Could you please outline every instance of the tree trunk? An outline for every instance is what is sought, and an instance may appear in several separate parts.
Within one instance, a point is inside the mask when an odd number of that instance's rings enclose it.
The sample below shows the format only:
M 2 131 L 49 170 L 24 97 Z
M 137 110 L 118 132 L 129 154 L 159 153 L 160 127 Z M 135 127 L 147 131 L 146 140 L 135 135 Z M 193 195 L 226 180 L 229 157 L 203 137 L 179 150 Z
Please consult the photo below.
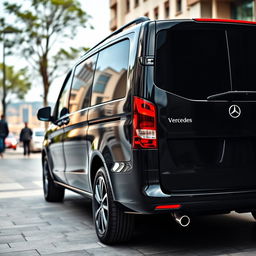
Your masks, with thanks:
M 3 115 L 6 116 L 6 75 L 5 58 L 5 40 L 4 36 L 5 34 L 4 32 L 2 37 L 3 41 L 3 47 L 2 52 L 3 50 L 3 79 L 2 83 L 3 87 L 2 109 Z
M 40 63 L 40 73 L 42 77 L 44 91 L 43 96 L 43 103 L 45 107 L 48 105 L 48 98 L 47 100 L 50 85 L 49 80 L 48 68 L 48 64 L 47 55 L 43 55 L 41 60 Z
M 47 99 L 49 91 L 50 84 L 49 82 L 48 65 L 48 61 L 46 53 L 45 55 L 43 55 L 40 61 L 40 73 L 42 78 L 44 91 L 43 94 L 43 103 L 44 107 L 48 106 L 48 99 Z M 48 122 L 45 122 L 45 129 L 49 128 L 48 127 Z

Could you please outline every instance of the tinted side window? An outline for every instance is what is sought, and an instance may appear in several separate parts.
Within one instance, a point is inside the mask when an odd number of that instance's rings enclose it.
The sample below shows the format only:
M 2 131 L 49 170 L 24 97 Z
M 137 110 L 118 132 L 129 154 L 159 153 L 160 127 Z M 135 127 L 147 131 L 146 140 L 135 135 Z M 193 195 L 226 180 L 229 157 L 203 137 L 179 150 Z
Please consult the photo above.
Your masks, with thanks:
M 124 97 L 126 93 L 127 73 L 129 57 L 129 41 L 125 40 L 107 48 L 100 52 L 98 58 L 94 79 L 93 84 L 92 94 L 91 101 L 91 105 L 95 105 L 104 102 Z
M 78 65 L 75 69 L 73 82 L 72 83 L 72 87 L 70 95 L 70 102 L 69 106 L 70 108 L 70 112 L 74 112 L 87 107 L 89 106 L 90 102 L 91 87 L 92 85 L 95 67 L 96 60 L 97 56 L 95 55 L 86 60 Z
M 70 71 L 65 80 L 63 86 L 61 94 L 59 97 L 59 99 L 57 107 L 57 119 L 63 116 L 69 112 L 68 107 L 69 99 L 71 84 L 71 79 L 72 81 L 71 75 L 71 71 Z
M 230 90 L 229 66 L 225 30 L 215 30 L 210 28 L 204 29 L 173 29 L 160 31 L 157 35 L 156 62 L 155 69 L 155 82 L 157 86 L 172 93 L 188 98 L 193 99 L 205 100 L 208 96 Z

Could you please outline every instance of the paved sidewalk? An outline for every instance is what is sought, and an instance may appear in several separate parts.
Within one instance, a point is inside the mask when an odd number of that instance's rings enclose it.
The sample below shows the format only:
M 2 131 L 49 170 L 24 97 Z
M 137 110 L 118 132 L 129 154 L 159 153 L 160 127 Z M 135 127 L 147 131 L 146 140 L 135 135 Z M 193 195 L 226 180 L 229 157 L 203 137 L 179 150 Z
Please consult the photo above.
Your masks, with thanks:
M 31 153 L 29 157 L 28 156 L 24 156 L 23 153 L 23 147 L 19 146 L 18 146 L 16 150 L 10 149 L 6 149 L 4 155 L 4 159 L 17 159 L 15 160 L 21 159 L 25 159 L 29 158 L 30 159 L 35 159 L 33 158 L 39 159 L 41 157 L 41 153 L 39 152 Z
M 136 223 L 136 230 L 133 240 L 126 244 L 115 246 L 105 246 L 98 241 L 94 229 L 92 218 L 90 201 L 72 192 L 67 192 L 63 203 L 46 203 L 43 198 L 41 176 L 40 154 L 35 154 L 28 159 L 23 157 L 20 151 L 14 152 L 6 152 L 5 159 L 0 159 L 0 256 L 14 256 L 55 255 L 59 256 L 98 255 L 120 256 L 125 255 L 196 255 L 228 255 L 239 256 L 256 254 L 256 223 L 250 214 L 235 214 L 215 216 L 208 216 L 193 218 L 191 226 L 184 230 L 171 221 L 169 216 L 137 216 Z

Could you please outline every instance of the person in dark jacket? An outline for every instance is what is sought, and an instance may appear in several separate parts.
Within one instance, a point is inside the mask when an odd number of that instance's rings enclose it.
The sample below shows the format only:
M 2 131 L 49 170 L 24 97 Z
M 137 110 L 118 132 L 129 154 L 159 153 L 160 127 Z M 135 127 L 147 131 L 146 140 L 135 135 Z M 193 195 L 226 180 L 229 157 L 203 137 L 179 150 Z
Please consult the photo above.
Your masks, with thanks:
M 3 153 L 5 149 L 5 138 L 8 136 L 9 132 L 8 125 L 6 121 L 5 120 L 5 116 L 3 115 L 1 115 L 0 126 L 0 157 L 3 158 Z
M 21 130 L 20 137 L 20 141 L 24 142 L 23 143 L 24 151 L 24 156 L 28 155 L 29 157 L 30 153 L 30 140 L 31 142 L 33 132 L 32 131 L 28 126 L 28 124 L 29 123 L 25 122 L 25 127 Z

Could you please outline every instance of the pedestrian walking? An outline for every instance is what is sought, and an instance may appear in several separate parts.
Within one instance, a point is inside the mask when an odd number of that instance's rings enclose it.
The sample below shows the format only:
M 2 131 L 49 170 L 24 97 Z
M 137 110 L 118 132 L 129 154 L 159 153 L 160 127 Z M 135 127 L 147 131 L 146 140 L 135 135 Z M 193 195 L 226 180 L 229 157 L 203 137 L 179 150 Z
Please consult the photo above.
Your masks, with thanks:
M 30 153 L 30 140 L 31 142 L 33 132 L 32 131 L 28 126 L 28 124 L 29 123 L 25 122 L 25 127 L 21 130 L 20 137 L 20 141 L 24 142 L 23 143 L 24 152 L 24 156 L 28 155 L 29 157 Z
M 5 138 L 8 136 L 9 132 L 8 125 L 6 121 L 5 122 L 5 117 L 2 113 L 0 123 L 0 157 L 3 158 L 3 154 L 5 150 Z

